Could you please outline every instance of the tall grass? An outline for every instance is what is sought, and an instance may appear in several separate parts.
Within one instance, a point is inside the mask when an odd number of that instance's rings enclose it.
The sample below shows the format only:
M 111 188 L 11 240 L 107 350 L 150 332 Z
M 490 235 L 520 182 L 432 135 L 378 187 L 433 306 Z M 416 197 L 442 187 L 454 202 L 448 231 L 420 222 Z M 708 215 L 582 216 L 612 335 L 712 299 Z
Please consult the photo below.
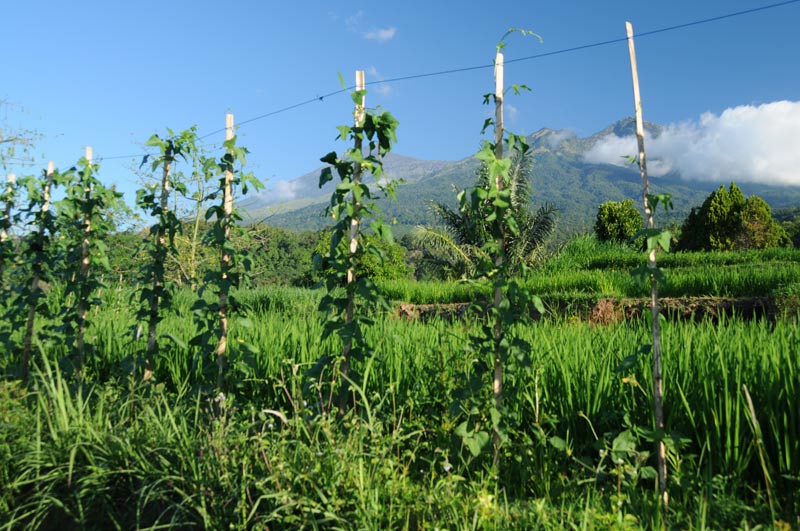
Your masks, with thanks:
M 484 456 L 473 457 L 453 432 L 466 413 L 457 407 L 469 382 L 492 360 L 478 360 L 465 341 L 475 324 L 469 318 L 409 320 L 395 314 L 377 316 L 367 335 L 375 355 L 364 363 L 360 407 L 341 421 L 328 417 L 330 399 L 310 385 L 305 373 L 320 357 L 340 352 L 339 338 L 323 339 L 317 291 L 281 289 L 244 290 L 236 295 L 250 313 L 231 323 L 230 385 L 224 396 L 213 393 L 202 368 L 206 354 L 187 344 L 194 333 L 191 310 L 196 294 L 180 291 L 162 325 L 153 381 L 145 386 L 129 376 L 145 340 L 134 340 L 130 292 L 109 289 L 88 333 L 96 349 L 79 388 L 58 371 L 61 346 L 44 345 L 29 389 L 7 380 L 0 383 L 0 530 L 73 528 L 92 529 L 226 528 L 241 529 L 480 529 L 658 526 L 658 502 L 643 477 L 653 437 L 650 409 L 652 386 L 645 354 L 636 355 L 648 336 L 646 322 L 633 321 L 602 327 L 559 317 L 516 328 L 514 335 L 529 341 L 531 366 L 509 379 L 508 418 L 518 418 L 502 454 L 511 464 L 502 478 L 487 475 Z M 765 479 L 771 477 L 778 518 L 797 525 L 800 453 L 800 332 L 792 321 L 724 319 L 668 325 L 662 330 L 672 501 L 669 525 L 680 528 L 731 528 L 771 522 Z M 675 290 L 765 292 L 797 281 L 797 264 L 777 253 L 769 269 L 731 262 L 708 270 L 676 266 L 670 277 Z M 590 296 L 632 289 L 626 272 L 575 269 L 533 277 L 536 292 Z M 383 286 L 398 291 L 400 300 L 470 300 L 475 286 L 397 283 Z M 608 460 L 616 440 L 625 432 L 633 433 L 634 445 L 619 463 Z M 760 459 L 757 433 L 742 388 L 746 384 L 752 398 L 765 459 Z

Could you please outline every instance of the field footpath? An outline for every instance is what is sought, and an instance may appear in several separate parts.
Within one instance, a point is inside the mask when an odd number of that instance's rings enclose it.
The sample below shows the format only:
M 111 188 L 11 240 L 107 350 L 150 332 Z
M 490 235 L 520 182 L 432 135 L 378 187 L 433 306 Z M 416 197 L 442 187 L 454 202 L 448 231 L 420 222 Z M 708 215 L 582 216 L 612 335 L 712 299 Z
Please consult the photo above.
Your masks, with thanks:
M 737 316 L 744 319 L 752 319 L 765 318 L 772 322 L 792 309 L 796 310 L 796 304 L 787 304 L 785 300 L 770 296 L 742 297 L 703 297 L 665 297 L 659 299 L 662 314 L 669 319 L 698 322 L 704 319 L 717 320 L 722 317 L 730 317 Z M 602 297 L 579 300 L 544 300 L 548 312 L 561 318 L 583 320 L 598 325 L 607 325 L 642 317 L 643 313 L 649 311 L 649 298 L 627 298 Z M 435 318 L 441 318 L 450 321 L 468 316 L 469 303 L 416 304 L 406 303 L 397 303 L 394 312 L 398 317 L 409 320 L 421 320 L 425 321 Z M 531 308 L 531 315 L 535 321 L 544 317 L 537 311 Z

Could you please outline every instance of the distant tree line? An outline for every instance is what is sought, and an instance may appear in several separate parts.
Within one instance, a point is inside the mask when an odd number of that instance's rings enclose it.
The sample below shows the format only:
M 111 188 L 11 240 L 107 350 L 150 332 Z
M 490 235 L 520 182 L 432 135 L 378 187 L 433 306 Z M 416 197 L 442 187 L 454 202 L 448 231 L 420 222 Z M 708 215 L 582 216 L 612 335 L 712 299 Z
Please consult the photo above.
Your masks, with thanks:
M 800 246 L 800 207 L 779 210 L 773 215 L 768 204 L 758 196 L 746 197 L 735 183 L 712 192 L 700 206 L 693 208 L 682 224 L 674 226 L 676 249 L 684 251 L 762 249 L 766 248 Z M 364 268 L 374 280 L 460 278 L 469 266 L 470 259 L 481 250 L 481 228 L 473 223 L 468 213 L 452 211 L 439 204 L 430 206 L 441 220 L 441 226 L 426 229 L 423 235 L 411 233 L 392 244 L 375 239 L 381 253 L 364 256 Z M 235 246 L 248 253 L 252 261 L 251 282 L 255 285 L 281 285 L 311 287 L 321 280 L 313 267 L 313 254 L 325 254 L 330 234 L 325 230 L 295 231 L 256 223 L 247 225 L 243 235 L 235 240 Z M 639 249 L 643 242 L 632 239 L 643 226 L 641 213 L 632 199 L 599 204 L 594 230 L 598 240 L 622 242 Z M 522 200 L 518 205 L 525 230 L 520 240 L 508 242 L 516 249 L 525 251 L 515 254 L 530 265 L 547 258 L 543 247 L 554 232 L 556 211 L 547 205 L 534 211 Z M 176 240 L 180 258 L 167 264 L 167 273 L 179 286 L 195 287 L 216 258 L 207 249 L 192 240 L 192 227 L 188 224 Z M 137 253 L 145 233 L 129 231 L 109 234 L 109 258 L 113 275 L 123 280 L 134 278 L 143 257 Z
M 800 232 L 800 208 L 788 209 L 782 213 L 783 224 L 773 217 L 770 206 L 761 198 L 754 195 L 746 198 L 739 187 L 733 181 L 727 189 L 723 184 L 708 196 L 701 206 L 693 208 L 680 226 L 675 228 L 676 249 L 683 251 L 725 251 L 798 246 Z M 596 236 L 602 241 L 628 242 L 637 245 L 632 239 L 642 226 L 642 216 L 631 199 L 615 202 L 606 202 L 599 207 L 594 228 Z

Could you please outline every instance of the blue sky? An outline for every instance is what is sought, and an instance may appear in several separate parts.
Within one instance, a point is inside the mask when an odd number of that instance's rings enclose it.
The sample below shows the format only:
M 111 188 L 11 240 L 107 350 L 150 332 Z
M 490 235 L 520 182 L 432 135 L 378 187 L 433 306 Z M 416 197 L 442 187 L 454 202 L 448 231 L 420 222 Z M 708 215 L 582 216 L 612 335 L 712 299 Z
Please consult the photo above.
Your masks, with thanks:
M 0 121 L 3 127 L 35 129 L 43 135 L 35 150 L 40 164 L 35 168 L 5 168 L 20 174 L 35 172 L 52 158 L 60 168 L 72 166 L 90 144 L 98 158 L 142 153 L 141 144 L 152 134 L 197 125 L 200 136 L 224 127 L 224 113 L 233 112 L 238 123 L 339 89 L 338 72 L 351 84 L 356 69 L 365 69 L 368 82 L 492 63 L 495 43 L 509 27 L 532 29 L 544 39 L 509 37 L 506 60 L 624 37 L 627 19 L 638 33 L 771 4 L 779 0 L 634 1 L 622 0 L 507 1 L 501 4 L 467 1 L 328 2 L 210 1 L 64 2 L 32 0 L 10 3 L 3 8 L 3 33 L 7 49 L 0 59 L 3 80 L 0 98 L 22 107 L 6 108 Z M 754 108 L 784 100 L 793 103 L 787 112 L 797 112 L 800 98 L 800 42 L 796 37 L 800 19 L 800 2 L 746 15 L 636 39 L 645 119 L 664 124 L 686 124 L 703 129 L 703 116 L 722 117 L 727 108 Z M 507 127 L 516 133 L 531 133 L 543 127 L 572 130 L 586 136 L 633 112 L 627 45 L 623 42 L 507 65 L 506 82 L 527 84 L 533 91 L 508 100 Z M 481 126 L 489 111 L 481 102 L 483 94 L 492 90 L 492 68 L 370 86 L 366 103 L 390 110 L 399 121 L 397 153 L 420 158 L 454 160 L 473 154 L 479 146 Z M 344 148 L 336 139 L 336 126 L 351 121 L 351 99 L 342 94 L 247 124 L 238 131 L 240 143 L 250 148 L 249 167 L 268 185 L 314 170 L 325 152 Z M 101 179 L 122 189 L 131 204 L 137 184 L 131 157 L 101 162 Z M 800 153 L 800 138 L 780 145 Z M 785 116 L 783 109 L 772 109 L 771 116 Z M 221 132 L 206 141 L 222 142 Z M 762 136 L 747 142 L 765 143 Z M 770 121 L 761 126 L 771 132 Z

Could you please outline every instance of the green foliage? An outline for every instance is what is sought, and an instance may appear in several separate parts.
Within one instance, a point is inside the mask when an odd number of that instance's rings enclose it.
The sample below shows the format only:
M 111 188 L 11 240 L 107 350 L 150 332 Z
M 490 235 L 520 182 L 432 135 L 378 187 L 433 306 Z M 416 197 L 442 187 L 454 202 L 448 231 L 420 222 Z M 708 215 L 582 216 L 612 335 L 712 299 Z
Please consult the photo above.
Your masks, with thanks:
M 36 333 L 35 320 L 37 316 L 51 320 L 56 316 L 49 305 L 43 299 L 42 286 L 46 286 L 55 281 L 62 257 L 57 254 L 58 220 L 51 203 L 50 197 L 56 188 L 68 184 L 73 177 L 71 171 L 63 174 L 57 171 L 50 173 L 46 169 L 40 178 L 29 176 L 21 181 L 27 192 L 28 206 L 21 212 L 28 221 L 29 231 L 21 238 L 20 245 L 21 255 L 27 257 L 26 261 L 17 264 L 17 286 L 6 317 L 9 323 L 15 323 L 21 326 L 23 317 L 27 315 L 22 357 L 20 363 L 20 375 L 27 380 L 31 360 L 33 340 Z M 41 330 L 39 336 L 43 339 L 52 334 L 53 328 L 52 324 L 48 324 L 45 330 Z M 16 345 L 10 345 L 9 336 L 4 336 L 4 342 L 10 346 L 10 350 L 16 350 Z
M 800 248 L 800 207 L 796 207 L 792 208 L 777 209 L 774 214 L 775 219 L 779 222 L 786 232 L 792 243 L 795 248 Z
M 250 276 L 251 281 L 255 286 L 275 285 L 311 287 L 316 281 L 313 269 L 313 256 L 316 251 L 325 251 L 321 246 L 327 241 L 327 233 L 319 231 L 295 231 L 272 227 L 262 224 L 252 224 L 245 227 L 247 237 L 236 242 L 236 246 L 246 246 L 252 261 Z
M 63 308 L 61 317 L 64 342 L 68 347 L 68 359 L 78 376 L 82 376 L 83 364 L 87 355 L 91 354 L 92 346 L 84 343 L 84 333 L 89 324 L 88 313 L 89 308 L 101 303 L 96 294 L 104 285 L 103 274 L 110 269 L 106 241 L 106 236 L 115 229 L 115 213 L 127 209 L 121 199 L 122 194 L 106 186 L 96 177 L 99 166 L 82 157 L 78 163 L 77 178 L 67 181 L 66 197 L 58 203 L 58 229 L 64 239 L 61 243 L 64 250 L 62 278 L 66 280 L 65 296 L 74 302 Z M 72 175 L 72 170 L 67 174 Z
M 0 208 L 2 208 L 2 212 L 0 212 L 0 231 L 2 235 L 0 238 L 0 286 L 2 286 L 2 292 L 6 291 L 6 284 L 5 280 L 6 270 L 6 264 L 14 259 L 15 255 L 15 241 L 11 235 L 11 231 L 15 221 L 18 221 L 18 214 L 11 215 L 15 204 L 19 186 L 9 178 L 9 182 L 0 195 Z M 0 295 L 4 294 L 0 291 Z
M 185 159 L 196 152 L 196 140 L 195 127 L 176 135 L 168 129 L 168 138 L 162 139 L 157 135 L 152 135 L 145 145 L 158 148 L 159 154 L 152 163 L 152 171 L 162 168 L 162 176 L 159 186 L 154 184 L 137 191 L 137 205 L 147 215 L 155 218 L 156 222 L 150 228 L 150 238 L 144 241 L 143 250 L 147 258 L 140 267 L 139 276 L 144 285 L 140 294 L 140 306 L 137 316 L 140 322 L 146 322 L 148 327 L 147 342 L 147 354 L 145 360 L 145 376 L 149 377 L 152 372 L 153 357 L 158 349 L 157 325 L 161 320 L 160 306 L 170 304 L 175 284 L 165 282 L 165 266 L 169 257 L 176 257 L 175 236 L 181 230 L 182 225 L 175 212 L 169 208 L 169 194 L 173 189 L 182 195 L 186 194 L 186 185 L 175 178 L 175 170 L 172 166 L 180 158 Z M 142 164 L 148 159 L 146 155 Z
M 204 216 L 206 221 L 214 219 L 203 239 L 204 244 L 214 250 L 219 258 L 218 267 L 207 269 L 203 284 L 199 291 L 200 297 L 192 307 L 198 332 L 189 343 L 197 348 L 199 353 L 195 360 L 195 366 L 208 378 L 214 367 L 206 358 L 216 356 L 216 389 L 220 390 L 225 387 L 226 369 L 228 362 L 228 317 L 244 311 L 231 291 L 242 284 L 252 262 L 244 249 L 233 246 L 232 235 L 241 236 L 245 233 L 238 224 L 242 217 L 233 206 L 233 190 L 239 187 L 242 195 L 246 195 L 251 187 L 257 190 L 263 187 L 253 174 L 242 171 L 246 161 L 247 149 L 236 145 L 235 135 L 223 144 L 226 153 L 218 160 L 204 157 L 201 163 L 206 182 L 218 176 L 218 188 L 209 194 L 208 199 L 219 201 L 207 209 Z M 212 302 L 203 296 L 208 291 L 216 296 Z M 245 354 L 248 348 L 242 344 Z M 242 354 L 237 350 L 236 355 Z
M 390 227 L 383 223 L 373 190 L 361 180 L 362 172 L 368 172 L 373 176 L 378 189 L 384 196 L 394 199 L 397 181 L 385 178 L 382 160 L 396 140 L 397 120 L 387 111 L 376 112 L 364 110 L 361 106 L 365 91 L 354 91 L 351 96 L 358 109 L 354 126 L 339 125 L 339 139 L 353 141 L 354 147 L 346 150 L 341 157 L 332 151 L 320 159 L 329 166 L 322 170 L 319 179 L 319 187 L 332 180 L 334 169 L 340 181 L 333 192 L 326 213 L 334 220 L 327 253 L 315 255 L 315 266 L 322 273 L 327 294 L 321 300 L 319 308 L 326 315 L 323 339 L 335 334 L 342 340 L 343 348 L 340 356 L 321 358 L 309 375 L 321 379 L 322 372 L 332 365 L 335 376 L 330 385 L 339 385 L 337 405 L 341 416 L 356 398 L 350 391 L 351 381 L 358 385 L 360 378 L 353 364 L 363 362 L 370 356 L 370 345 L 365 341 L 364 328 L 373 323 L 368 314 L 370 308 L 378 307 L 389 308 L 387 303 L 363 268 L 368 262 L 367 255 L 372 255 L 384 262 L 384 253 L 374 240 L 365 238 L 362 227 L 368 223 L 375 236 L 389 242 L 393 241 Z M 363 147 L 368 149 L 365 157 Z
M 736 240 L 735 244 L 737 249 L 765 249 L 791 246 L 792 242 L 786 231 L 772 216 L 770 207 L 764 200 L 757 196 L 749 196 L 746 201 L 740 215 L 742 224 L 741 231 Z
M 634 235 L 640 230 L 643 224 L 643 219 L 639 210 L 635 207 L 632 199 L 627 199 L 620 201 L 609 201 L 599 205 L 594 230 L 598 240 L 603 242 L 608 241 L 620 242 L 632 244 Z
M 176 527 L 292 529 L 299 526 L 418 529 L 431 524 L 450 529 L 473 529 L 475 519 L 485 527 L 562 529 L 576 527 L 614 528 L 619 517 L 645 528 L 656 527 L 645 452 L 653 435 L 645 430 L 652 383 L 641 356 L 619 373 L 616 369 L 648 332 L 644 320 L 600 328 L 579 322 L 543 322 L 518 325 L 513 333 L 529 342 L 532 371 L 519 373 L 517 400 L 506 403 L 524 421 L 506 444 L 510 465 L 496 478 L 483 472 L 455 432 L 458 425 L 448 411 L 463 387 L 461 378 L 475 357 L 464 353 L 462 338 L 476 329 L 473 321 L 407 321 L 380 315 L 366 333 L 369 342 L 383 346 L 359 395 L 359 415 L 337 422 L 318 415 L 317 403 L 302 393 L 303 371 L 321 355 L 339 351 L 336 341 L 319 341 L 322 325 L 316 315 L 317 293 L 294 288 L 242 292 L 239 297 L 253 307 L 253 328 L 237 328 L 233 337 L 257 346 L 257 375 L 247 390 L 216 402 L 191 389 L 200 381 L 178 347 L 157 358 L 158 385 L 131 387 L 128 380 L 96 376 L 110 373 L 128 348 L 128 339 L 113 333 L 115 322 L 133 320 L 127 292 L 108 300 L 93 323 L 100 336 L 110 336 L 81 392 L 45 363 L 57 356 L 58 345 L 47 345 L 29 388 L 4 379 L 0 383 L 0 480 L 1 529 L 45 529 L 44 521 L 65 528 L 120 528 Z M 675 324 L 665 329 L 663 341 L 671 353 L 665 392 L 672 397 L 666 428 L 689 440 L 672 465 L 670 527 L 693 529 L 703 517 L 706 527 L 723 529 L 771 524 L 753 435 L 742 396 L 742 383 L 749 387 L 762 428 L 767 462 L 776 482 L 777 518 L 793 522 L 798 510 L 794 474 L 800 454 L 800 426 L 789 412 L 800 408 L 796 356 L 797 327 L 793 323 L 717 319 Z M 175 294 L 176 309 L 165 316 L 163 332 L 185 338 L 193 325 L 186 310 L 195 294 L 187 290 Z
M 441 202 L 433 202 L 433 211 L 443 224 L 442 228 L 418 227 L 412 235 L 414 244 L 420 248 L 423 254 L 422 260 L 445 278 L 456 278 L 474 276 L 478 270 L 480 262 L 487 259 L 487 245 L 491 245 L 492 237 L 490 223 L 492 204 L 487 197 L 468 204 L 464 202 L 467 196 L 459 195 L 460 206 L 457 212 Z M 557 208 L 547 203 L 534 212 L 529 207 L 531 193 L 530 182 L 532 159 L 528 146 L 521 138 L 515 137 L 514 148 L 508 159 L 508 200 L 510 207 L 508 215 L 516 231 L 508 234 L 504 241 L 504 251 L 511 275 L 518 274 L 522 268 L 532 266 L 540 261 L 545 244 L 555 231 Z M 482 159 L 472 193 L 482 194 L 491 190 L 493 183 L 489 166 Z M 479 189 L 483 192 L 473 192 Z
M 769 248 L 791 246 L 791 241 L 785 231 L 772 217 L 770 208 L 758 195 L 746 198 L 735 183 L 731 183 L 728 190 L 722 185 L 705 200 L 701 207 L 694 207 L 682 226 L 679 242 L 679 248 L 685 250 L 721 250 Z

